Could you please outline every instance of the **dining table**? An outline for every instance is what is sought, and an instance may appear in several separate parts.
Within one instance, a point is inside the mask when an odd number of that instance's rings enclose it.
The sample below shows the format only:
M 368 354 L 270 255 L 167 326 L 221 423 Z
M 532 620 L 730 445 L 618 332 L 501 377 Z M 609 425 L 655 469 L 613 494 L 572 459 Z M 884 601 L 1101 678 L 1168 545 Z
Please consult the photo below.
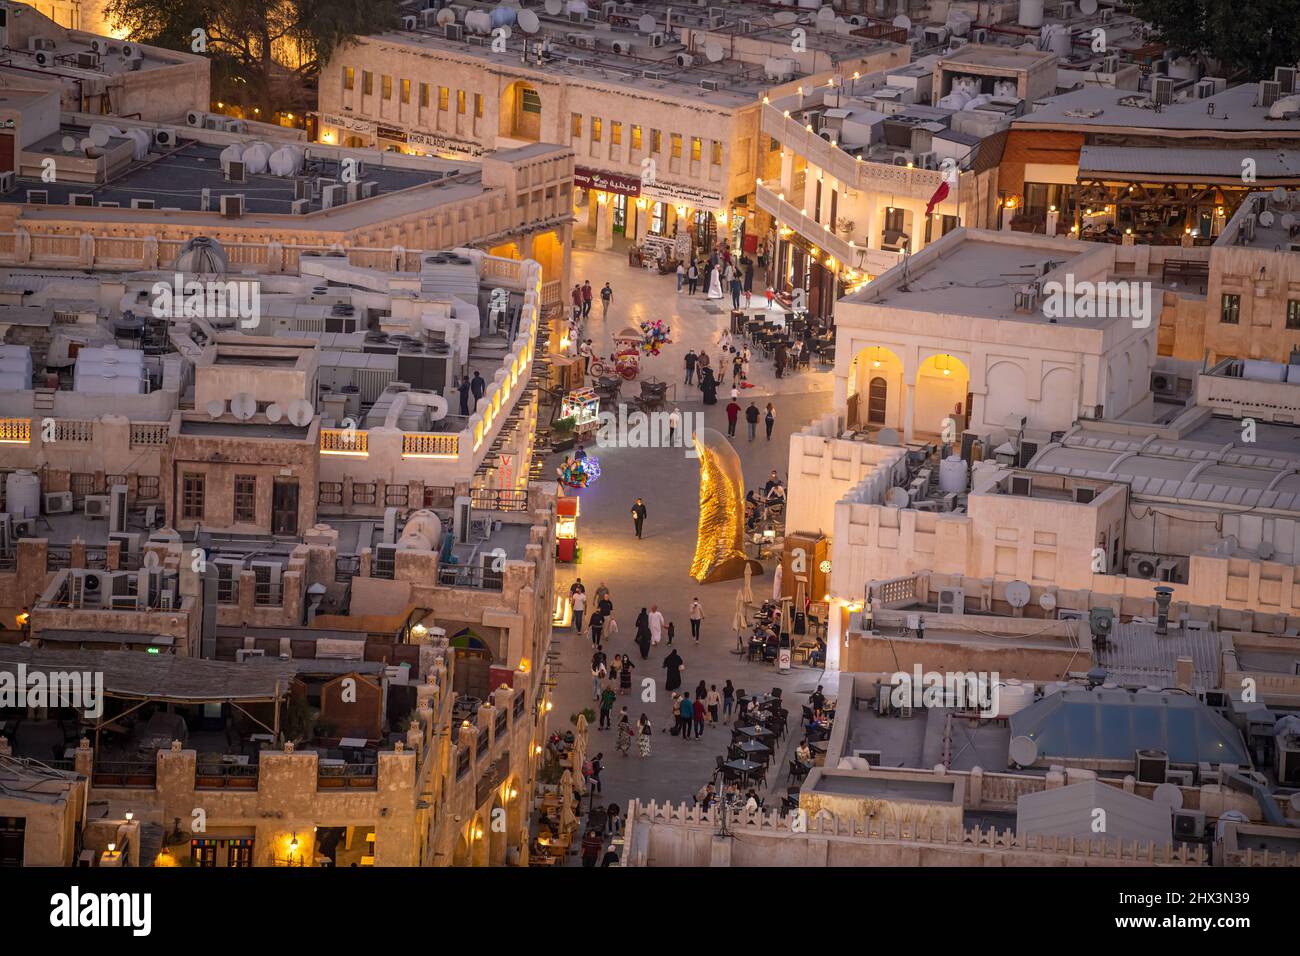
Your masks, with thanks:
M 723 766 L 733 771 L 739 775 L 747 782 L 750 777 L 760 773 L 764 771 L 764 765 L 760 763 L 746 759 L 738 759 L 725 762 Z
M 774 741 L 776 736 L 774 732 L 764 727 L 758 725 L 737 728 L 733 733 L 748 740 L 752 740 L 762 742 Z
M 747 740 L 734 746 L 744 754 L 746 759 L 752 760 L 764 763 L 770 758 L 772 751 L 770 747 L 756 740 Z

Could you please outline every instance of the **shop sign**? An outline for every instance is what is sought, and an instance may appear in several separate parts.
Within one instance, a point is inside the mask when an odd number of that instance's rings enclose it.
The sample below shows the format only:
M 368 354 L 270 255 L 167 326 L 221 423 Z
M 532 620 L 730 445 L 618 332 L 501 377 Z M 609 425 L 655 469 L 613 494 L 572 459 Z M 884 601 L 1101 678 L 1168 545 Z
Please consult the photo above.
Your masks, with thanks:
M 584 167 L 574 166 L 574 182 L 576 187 L 635 197 L 641 196 L 642 186 L 638 179 Z
M 722 197 L 719 192 L 696 186 L 657 180 L 653 183 L 641 184 L 641 194 L 657 200 L 674 204 L 690 206 L 699 209 L 716 209 L 722 206 Z
M 322 124 L 353 132 L 370 133 L 374 131 L 375 125 L 370 122 L 352 117 L 322 113 L 319 118 Z
M 474 143 L 452 139 L 441 134 L 412 131 L 407 134 L 406 141 L 411 145 L 425 146 L 435 153 L 451 154 L 471 159 L 481 158 L 485 151 L 483 147 Z

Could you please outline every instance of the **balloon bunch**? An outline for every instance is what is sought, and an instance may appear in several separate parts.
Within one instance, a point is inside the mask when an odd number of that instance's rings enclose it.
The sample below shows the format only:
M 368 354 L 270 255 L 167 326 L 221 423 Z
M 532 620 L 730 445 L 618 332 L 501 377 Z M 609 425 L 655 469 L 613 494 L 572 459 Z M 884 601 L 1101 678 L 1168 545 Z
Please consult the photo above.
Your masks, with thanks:
M 567 458 L 559 470 L 560 482 L 567 487 L 574 488 L 584 488 L 599 478 L 601 472 L 598 459 L 590 456 L 579 458 Z
M 642 352 L 649 355 L 658 355 L 662 346 L 671 343 L 670 335 L 671 329 L 660 320 L 640 322 L 640 326 L 643 336 L 641 347 Z

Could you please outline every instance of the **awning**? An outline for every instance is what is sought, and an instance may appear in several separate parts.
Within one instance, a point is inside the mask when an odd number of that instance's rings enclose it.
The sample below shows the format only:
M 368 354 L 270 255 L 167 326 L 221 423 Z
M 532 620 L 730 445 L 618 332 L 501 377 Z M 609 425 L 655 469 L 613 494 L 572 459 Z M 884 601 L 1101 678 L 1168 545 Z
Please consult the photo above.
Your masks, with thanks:
M 1079 151 L 1079 179 L 1115 179 L 1157 182 L 1216 182 L 1230 180 L 1241 182 L 1243 170 L 1250 168 L 1246 161 L 1254 163 L 1256 181 L 1280 181 L 1300 183 L 1300 150 L 1271 150 L 1177 149 L 1138 147 L 1085 146 Z

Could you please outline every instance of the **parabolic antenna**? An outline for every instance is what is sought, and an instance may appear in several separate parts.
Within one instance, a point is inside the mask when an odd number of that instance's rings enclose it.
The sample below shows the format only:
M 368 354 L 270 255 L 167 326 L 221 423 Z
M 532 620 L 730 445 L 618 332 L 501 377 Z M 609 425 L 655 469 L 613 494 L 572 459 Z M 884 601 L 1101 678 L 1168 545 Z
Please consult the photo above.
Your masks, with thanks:
M 212 419 L 219 419 L 224 415 L 226 406 L 224 400 L 214 400 L 207 403 L 206 410 Z
M 280 421 L 284 413 L 282 407 L 276 403 L 272 403 L 266 410 L 266 416 L 270 422 L 275 423 Z
M 1080 12 L 1086 16 L 1090 16 L 1097 12 L 1098 6 L 1098 0 L 1080 0 L 1079 5 Z
M 61 141 L 61 145 L 64 152 L 71 152 L 76 148 L 77 142 L 75 138 L 71 136 L 64 136 Z
M 540 24 L 538 19 L 536 13 L 530 10 L 520 10 L 518 14 L 517 23 L 521 30 L 527 34 L 534 34 L 539 28 Z
M 884 500 L 885 505 L 892 508 L 906 508 L 910 502 L 910 496 L 906 489 L 899 487 L 892 487 L 885 493 Z
M 1009 756 L 1014 763 L 1021 767 L 1030 766 L 1038 759 L 1038 748 L 1036 742 L 1028 736 L 1021 735 L 1015 737 L 1010 741 L 1009 750 Z
M 254 396 L 246 392 L 241 392 L 234 395 L 230 401 L 231 414 L 243 422 L 251 419 L 257 410 L 257 403 Z
M 725 54 L 722 45 L 715 41 L 709 41 L 705 47 L 705 55 L 708 61 L 715 63 L 721 61 Z
M 454 23 L 456 19 L 455 12 L 449 8 L 445 8 L 439 10 L 435 17 L 435 22 L 440 26 L 445 26 Z
M 1011 581 L 1006 588 L 1006 600 L 1010 606 L 1017 609 L 1022 608 L 1027 604 L 1030 599 L 1031 593 L 1030 585 L 1022 581 Z
M 793 12 L 786 10 L 777 12 L 773 16 L 773 22 L 778 25 L 784 25 L 796 22 L 799 16 Z
M 649 14 L 643 14 L 638 21 L 638 28 L 640 32 L 648 34 L 655 32 L 657 24 L 656 18 Z
M 1278 186 L 1272 191 L 1272 199 L 1278 203 L 1286 203 L 1288 200 L 1288 192 L 1284 187 Z
M 1265 210 L 1259 214 L 1259 222 L 1261 226 L 1267 228 L 1272 226 L 1275 218 L 1273 212 Z
M 546 0 L 545 5 L 546 13 L 551 16 L 555 16 L 559 15 L 563 7 L 563 3 L 562 0 Z
M 314 416 L 314 406 L 305 399 L 299 399 L 290 404 L 287 413 L 290 422 L 296 426 L 303 427 L 309 424 Z
M 1183 797 L 1180 789 L 1177 785 L 1169 783 L 1162 783 L 1155 788 L 1152 797 L 1153 803 L 1166 806 L 1172 811 L 1182 810 L 1183 805 Z
M 911 30 L 912 22 L 908 16 L 904 15 L 898 15 L 892 22 L 892 24 L 895 28 L 905 30 Z
M 1039 606 L 1045 611 L 1049 613 L 1055 609 L 1057 605 L 1056 596 L 1051 592 L 1045 591 L 1038 599 Z

